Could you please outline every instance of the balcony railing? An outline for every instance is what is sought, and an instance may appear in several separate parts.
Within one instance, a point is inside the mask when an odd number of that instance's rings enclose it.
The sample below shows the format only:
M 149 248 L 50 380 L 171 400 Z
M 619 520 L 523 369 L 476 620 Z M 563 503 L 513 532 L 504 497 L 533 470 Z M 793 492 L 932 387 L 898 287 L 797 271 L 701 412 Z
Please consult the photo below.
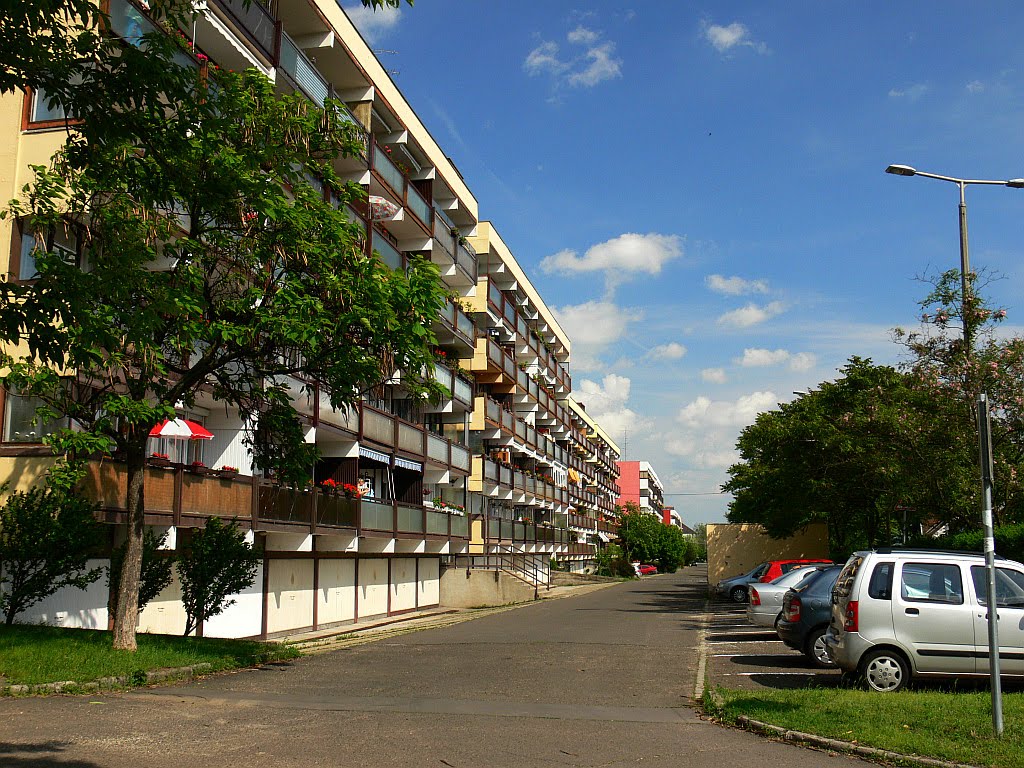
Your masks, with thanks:
M 282 31 L 280 39 L 280 57 L 279 66 L 298 86 L 306 96 L 318 106 L 323 107 L 330 92 L 330 86 L 305 55 L 295 44 L 287 34 Z
M 396 271 L 402 270 L 403 266 L 403 261 L 402 254 L 378 231 L 374 230 L 372 238 L 372 249 L 378 253 L 383 263 L 387 265 Z
M 164 467 L 146 467 L 147 515 L 163 518 L 170 524 L 190 526 L 212 516 L 240 520 L 256 530 L 281 530 L 283 526 L 295 526 L 311 531 L 340 528 L 381 532 L 390 535 L 401 533 L 444 535 L 460 538 L 469 538 L 468 520 L 463 516 L 429 509 L 419 505 L 351 498 L 329 494 L 317 489 L 298 490 L 274 485 L 262 479 L 246 476 L 221 477 L 209 469 L 195 470 L 179 463 Z M 126 514 L 127 474 L 124 463 L 107 460 L 88 462 L 81 486 L 82 493 L 98 503 L 107 519 Z
M 260 1 L 246 2 L 242 0 L 212 0 L 212 5 L 231 20 L 234 26 L 242 31 L 260 50 L 267 60 L 273 60 L 275 47 L 276 23 L 273 17 Z

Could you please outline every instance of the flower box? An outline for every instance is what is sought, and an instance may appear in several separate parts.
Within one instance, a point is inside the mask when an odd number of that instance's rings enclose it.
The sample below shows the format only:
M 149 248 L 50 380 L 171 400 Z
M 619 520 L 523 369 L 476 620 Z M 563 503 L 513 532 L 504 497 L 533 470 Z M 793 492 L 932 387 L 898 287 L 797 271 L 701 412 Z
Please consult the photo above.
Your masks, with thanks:
M 234 468 L 220 468 L 215 471 L 218 477 L 222 479 L 232 479 L 238 475 L 238 470 Z

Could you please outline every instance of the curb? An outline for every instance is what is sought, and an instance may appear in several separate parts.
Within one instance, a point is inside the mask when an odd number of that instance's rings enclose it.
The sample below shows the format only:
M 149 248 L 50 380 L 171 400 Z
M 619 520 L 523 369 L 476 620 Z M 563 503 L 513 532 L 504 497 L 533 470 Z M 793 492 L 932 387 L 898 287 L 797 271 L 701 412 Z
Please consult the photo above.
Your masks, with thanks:
M 747 729 L 763 735 L 775 737 L 785 741 L 828 750 L 852 754 L 873 759 L 914 764 L 931 768 L 977 768 L 968 764 L 956 763 L 934 758 L 903 754 L 882 749 L 864 746 L 848 742 L 787 729 L 752 719 L 746 716 L 739 716 L 736 722 Z
M 10 685 L 0 688 L 0 696 L 44 695 L 66 693 L 91 693 L 103 690 L 111 690 L 170 681 L 187 680 L 212 670 L 212 665 L 206 662 L 184 667 L 154 670 L 136 674 L 102 678 L 86 683 L 79 683 L 75 681 L 63 681 L 32 685 Z

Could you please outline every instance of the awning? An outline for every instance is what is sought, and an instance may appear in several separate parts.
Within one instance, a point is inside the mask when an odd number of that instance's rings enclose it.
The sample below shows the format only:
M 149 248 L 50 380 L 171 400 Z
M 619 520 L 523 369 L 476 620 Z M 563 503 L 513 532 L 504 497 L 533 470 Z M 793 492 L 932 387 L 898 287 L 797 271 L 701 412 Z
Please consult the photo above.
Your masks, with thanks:
M 153 427 L 148 436 L 154 438 L 208 440 L 213 438 L 213 434 L 201 425 L 194 421 L 178 418 L 171 420 L 165 420 Z
M 610 543 L 610 537 L 606 533 L 602 531 L 598 531 L 597 534 L 600 540 L 605 543 Z
M 423 472 L 423 465 L 422 463 L 395 456 L 395 466 L 401 468 L 412 470 L 418 472 Z
M 359 451 L 360 457 L 370 459 L 370 460 L 385 464 L 390 464 L 390 455 L 363 446 L 359 446 Z
M 568 479 L 572 482 L 576 484 L 580 484 L 580 477 L 578 472 L 573 468 L 568 468 Z

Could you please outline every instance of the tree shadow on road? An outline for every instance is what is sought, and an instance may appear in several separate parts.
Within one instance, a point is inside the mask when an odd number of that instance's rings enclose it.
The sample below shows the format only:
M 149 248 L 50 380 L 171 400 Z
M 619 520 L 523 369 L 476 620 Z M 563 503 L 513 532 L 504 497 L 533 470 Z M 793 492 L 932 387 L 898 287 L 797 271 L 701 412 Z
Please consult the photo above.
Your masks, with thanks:
M 50 741 L 37 744 L 33 743 L 21 743 L 17 744 L 0 742 L 0 764 L 6 768 L 102 768 L 98 763 L 74 758 L 68 759 L 63 756 L 73 745 L 66 742 Z

